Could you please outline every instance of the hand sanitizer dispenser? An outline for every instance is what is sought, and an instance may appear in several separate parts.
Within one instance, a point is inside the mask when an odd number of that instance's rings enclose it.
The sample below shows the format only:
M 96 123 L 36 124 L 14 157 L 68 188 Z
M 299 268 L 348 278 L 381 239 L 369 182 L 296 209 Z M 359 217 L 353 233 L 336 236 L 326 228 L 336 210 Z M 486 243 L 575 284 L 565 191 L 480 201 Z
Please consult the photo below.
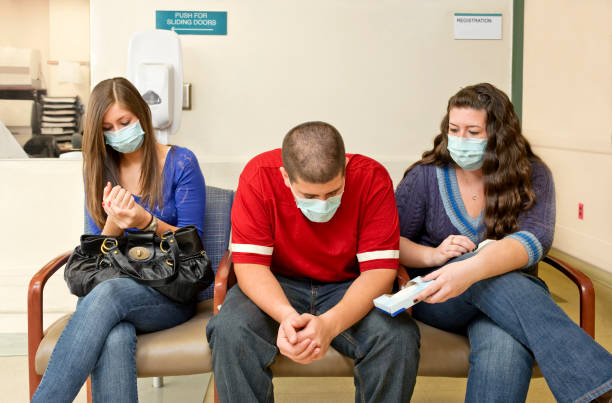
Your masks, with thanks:
M 131 38 L 128 51 L 128 60 L 127 77 L 137 88 L 151 109 L 153 123 L 158 141 L 163 144 L 168 144 L 168 136 L 179 131 L 182 107 L 182 90 L 183 84 L 182 55 L 180 39 L 176 33 L 165 30 L 154 30 L 136 33 Z
M 137 68 L 137 72 L 134 84 L 139 90 L 144 99 L 150 107 L 152 114 L 153 126 L 157 129 L 166 129 L 171 126 L 173 119 L 173 105 L 174 101 L 173 96 L 173 75 L 172 66 L 167 64 L 149 63 L 140 63 Z

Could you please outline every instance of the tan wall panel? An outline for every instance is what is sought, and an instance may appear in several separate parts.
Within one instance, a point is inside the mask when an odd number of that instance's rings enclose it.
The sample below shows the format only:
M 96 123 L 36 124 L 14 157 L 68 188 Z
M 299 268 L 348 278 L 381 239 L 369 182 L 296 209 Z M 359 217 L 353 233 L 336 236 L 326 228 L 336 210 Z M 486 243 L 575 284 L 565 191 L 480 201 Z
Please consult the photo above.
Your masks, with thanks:
M 612 273 L 612 257 L 609 253 L 612 246 L 612 133 L 612 26 L 609 21 L 612 10 L 612 2 L 606 0 L 564 1 L 526 1 L 525 10 L 524 80 L 523 124 L 525 134 L 553 171 L 557 192 L 557 224 L 554 247 Z M 579 202 L 584 203 L 584 220 L 577 220 Z
M 612 204 L 612 190 L 611 159 L 609 155 L 540 148 L 536 148 L 535 152 L 551 167 L 556 186 L 557 214 L 555 238 L 553 246 L 569 254 L 612 273 L 612 258 L 609 253 L 612 248 L 612 214 L 609 209 Z M 578 219 L 578 203 L 584 203 L 584 216 L 582 220 Z

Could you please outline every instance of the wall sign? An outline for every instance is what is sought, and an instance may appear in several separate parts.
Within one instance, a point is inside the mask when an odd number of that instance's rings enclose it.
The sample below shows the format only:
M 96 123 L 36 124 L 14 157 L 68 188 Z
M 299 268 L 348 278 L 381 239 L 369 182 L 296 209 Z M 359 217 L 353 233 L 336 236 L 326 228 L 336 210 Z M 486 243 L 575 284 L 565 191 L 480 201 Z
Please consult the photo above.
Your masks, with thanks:
M 172 30 L 178 34 L 185 35 L 227 35 L 227 12 L 193 11 L 178 11 L 156 10 L 156 29 Z
M 487 39 L 502 40 L 502 14 L 489 14 L 467 13 L 454 13 L 454 39 Z

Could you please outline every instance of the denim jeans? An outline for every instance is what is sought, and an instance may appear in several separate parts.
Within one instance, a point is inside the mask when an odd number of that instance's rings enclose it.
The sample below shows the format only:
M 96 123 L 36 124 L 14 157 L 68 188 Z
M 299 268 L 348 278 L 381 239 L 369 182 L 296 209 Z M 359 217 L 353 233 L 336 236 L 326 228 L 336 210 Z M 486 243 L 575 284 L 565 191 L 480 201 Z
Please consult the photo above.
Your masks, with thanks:
M 234 286 L 228 293 L 219 314 L 212 318 L 207 327 L 207 337 L 212 351 L 214 375 L 219 397 L 222 402 L 270 402 L 274 401 L 271 366 L 279 352 L 276 343 L 279 324 L 261 310 L 240 290 L 239 286 Z M 403 315 L 393 318 L 373 309 L 365 317 L 333 339 L 331 346 L 343 354 L 354 359 L 355 402 L 409 402 L 413 391 L 418 367 L 420 338 L 418 328 L 409 315 Z M 288 299 L 297 312 L 321 315 L 339 302 L 352 282 L 327 283 L 276 276 Z
M 471 365 L 466 396 L 467 402 L 524 402 L 526 396 L 532 369 L 533 356 L 556 399 L 560 402 L 587 402 L 612 389 L 612 356 L 571 320 L 552 299 L 544 283 L 538 278 L 516 271 L 477 282 L 462 294 L 443 303 L 433 304 L 422 302 L 413 307 L 413 317 L 434 327 L 453 332 L 467 334 L 471 345 L 470 361 Z
M 136 334 L 156 331 L 175 326 L 189 319 L 195 312 L 194 304 L 181 305 L 171 301 L 155 290 L 127 278 L 118 278 L 104 281 L 97 286 L 86 296 L 79 299 L 76 310 L 63 331 L 54 349 L 41 382 L 33 397 L 32 402 L 69 402 L 73 401 L 87 377 L 92 374 L 92 393 L 94 402 L 137 402 L 137 378 L 135 356 Z

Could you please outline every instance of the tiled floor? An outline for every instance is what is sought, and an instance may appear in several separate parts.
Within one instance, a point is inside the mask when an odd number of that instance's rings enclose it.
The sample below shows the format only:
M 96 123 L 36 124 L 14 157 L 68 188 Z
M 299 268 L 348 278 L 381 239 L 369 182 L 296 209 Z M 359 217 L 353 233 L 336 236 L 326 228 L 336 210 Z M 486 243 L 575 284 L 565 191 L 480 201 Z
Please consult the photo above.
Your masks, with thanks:
M 281 403 L 298 401 L 306 403 L 323 402 L 353 402 L 354 387 L 351 378 L 279 378 L 274 381 L 276 401 Z M 205 389 L 209 382 L 209 374 L 202 375 L 165 378 L 163 388 L 157 389 L 153 388 L 151 379 L 139 379 L 139 389 L 140 401 L 144 403 L 185 402 L 201 402 Z M 22 355 L 5 357 L 0 356 L 0 402 L 28 402 L 27 357 Z M 466 379 L 438 378 L 426 378 L 419 376 L 412 401 L 418 403 L 441 402 L 464 402 Z M 596 295 L 596 340 L 608 350 L 612 352 L 612 316 L 610 312 L 612 305 L 612 288 L 594 280 Z M 578 295 L 575 286 L 556 271 L 544 268 L 539 273 L 553 292 L 553 297 L 573 320 L 578 320 Z M 533 403 L 546 403 L 555 401 L 543 378 L 532 379 L 527 401 Z M 213 388 L 209 387 L 204 399 L 205 403 L 213 403 Z M 84 394 L 82 390 L 75 402 L 86 402 Z M 20 345 L 13 337 L 4 345 Z M 576 267 L 581 268 L 581 262 L 571 261 Z M 0 350 L 3 344 L 0 336 Z

